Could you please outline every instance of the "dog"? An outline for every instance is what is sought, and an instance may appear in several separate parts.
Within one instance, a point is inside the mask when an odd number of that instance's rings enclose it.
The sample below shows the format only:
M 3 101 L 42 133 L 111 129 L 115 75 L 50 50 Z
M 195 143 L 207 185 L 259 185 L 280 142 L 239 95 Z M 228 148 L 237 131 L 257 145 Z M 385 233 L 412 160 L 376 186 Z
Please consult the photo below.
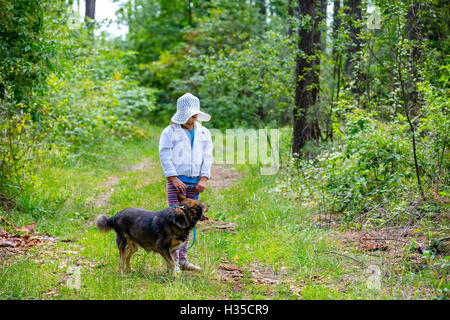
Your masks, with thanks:
M 196 225 L 197 222 L 205 220 L 204 213 L 209 211 L 209 206 L 197 200 L 187 198 L 180 192 L 177 196 L 179 201 L 179 206 L 158 211 L 149 211 L 138 208 L 128 208 L 119 212 L 112 217 L 108 218 L 104 215 L 98 216 L 96 220 L 97 229 L 101 232 L 107 232 L 113 229 L 116 233 L 116 243 L 120 252 L 119 264 L 121 273 L 131 270 L 130 265 L 130 260 L 132 256 L 140 247 L 148 252 L 153 251 L 159 253 L 165 259 L 168 269 L 176 279 L 176 264 L 173 257 L 174 252 L 186 241 L 189 234 Z

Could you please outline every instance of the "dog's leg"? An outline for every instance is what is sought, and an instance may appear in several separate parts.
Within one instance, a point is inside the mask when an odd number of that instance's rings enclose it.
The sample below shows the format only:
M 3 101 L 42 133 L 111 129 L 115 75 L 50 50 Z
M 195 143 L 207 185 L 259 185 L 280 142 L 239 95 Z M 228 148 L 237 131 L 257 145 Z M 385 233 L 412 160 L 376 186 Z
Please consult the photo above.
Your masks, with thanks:
M 122 274 L 125 273 L 124 266 L 124 259 L 125 253 L 124 251 L 119 249 L 119 263 L 120 271 Z
M 175 278 L 177 277 L 176 266 L 176 264 L 170 251 L 170 249 L 166 248 L 167 249 L 162 249 L 160 252 L 167 264 L 168 270 L 173 276 Z
M 125 257 L 126 267 L 127 271 L 131 271 L 130 262 L 130 260 L 133 254 L 138 250 L 138 246 L 134 243 L 131 241 L 127 239 L 126 255 Z
M 123 274 L 125 272 L 124 268 L 124 264 L 126 256 L 126 252 L 127 244 L 126 240 L 123 236 L 118 233 L 117 232 L 116 239 L 116 243 L 118 247 L 119 251 L 119 262 L 120 272 Z

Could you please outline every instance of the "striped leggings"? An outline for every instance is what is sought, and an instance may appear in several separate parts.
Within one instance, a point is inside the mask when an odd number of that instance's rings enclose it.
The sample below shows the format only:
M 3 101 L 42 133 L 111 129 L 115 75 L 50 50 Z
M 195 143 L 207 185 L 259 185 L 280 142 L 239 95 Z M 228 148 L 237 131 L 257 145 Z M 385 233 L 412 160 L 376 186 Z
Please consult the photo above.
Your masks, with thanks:
M 187 260 L 187 250 L 180 250 L 183 249 L 187 249 L 189 240 L 189 234 L 186 241 L 179 249 L 175 251 L 174 258 L 177 263 L 184 264 Z M 167 192 L 168 202 L 169 206 L 173 206 L 178 204 L 177 191 L 171 182 L 167 179 Z M 198 199 L 199 195 L 198 191 L 193 187 L 188 186 L 184 194 L 187 198 L 194 199 Z

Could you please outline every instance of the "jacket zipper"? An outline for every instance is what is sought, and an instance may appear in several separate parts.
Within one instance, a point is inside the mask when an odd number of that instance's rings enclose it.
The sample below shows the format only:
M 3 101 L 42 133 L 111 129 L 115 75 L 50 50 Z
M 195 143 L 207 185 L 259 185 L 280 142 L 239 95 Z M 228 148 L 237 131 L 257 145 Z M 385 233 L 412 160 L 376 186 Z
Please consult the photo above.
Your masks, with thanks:
M 194 129 L 196 129 L 194 132 L 194 140 L 192 146 L 191 145 L 190 136 L 189 138 L 187 134 L 184 129 L 184 128 L 181 127 L 181 131 L 182 130 L 184 135 L 188 142 L 188 144 L 191 149 L 191 164 L 190 173 L 190 177 L 193 177 L 194 159 L 193 160 L 194 154 L 194 148 L 196 140 L 196 134 L 198 135 L 197 130 L 198 132 L 197 128 L 198 128 L 196 124 L 194 124 Z
M 198 134 L 198 130 L 195 130 L 194 133 L 193 142 L 191 148 L 191 177 L 193 177 L 193 168 L 195 163 L 194 160 L 194 148 L 196 140 L 195 136 Z M 192 129 L 198 129 L 195 127 L 197 127 L 195 123 L 194 124 L 194 128 Z

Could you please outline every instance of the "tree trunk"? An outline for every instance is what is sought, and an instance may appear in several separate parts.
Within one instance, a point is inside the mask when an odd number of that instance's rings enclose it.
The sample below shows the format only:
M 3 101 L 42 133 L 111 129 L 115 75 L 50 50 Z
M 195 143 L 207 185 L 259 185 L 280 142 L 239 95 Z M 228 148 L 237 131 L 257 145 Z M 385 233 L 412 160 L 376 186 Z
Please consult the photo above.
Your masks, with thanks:
M 259 2 L 259 13 L 264 16 L 268 15 L 267 14 L 267 9 L 266 0 L 261 0 L 257 1 Z
M 347 58 L 345 64 L 345 71 L 347 75 L 348 79 L 354 80 L 355 84 L 351 88 L 351 90 L 354 94 L 359 95 L 363 92 L 361 88 L 361 76 L 360 72 L 355 66 L 359 60 L 357 53 L 361 50 L 362 42 L 358 35 L 361 33 L 361 28 L 359 25 L 362 19 L 362 15 L 361 0 L 344 0 L 346 17 L 346 28 L 349 34 L 349 42 L 347 46 Z
M 95 20 L 95 8 L 96 0 L 86 0 L 85 5 L 86 3 L 85 17 L 87 17 L 93 20 Z
M 342 51 L 340 45 L 338 50 L 338 44 L 341 39 L 340 33 L 342 19 L 340 14 L 341 4 L 341 0 L 333 0 L 333 12 L 332 35 L 332 50 L 333 72 L 333 77 L 336 81 L 336 88 L 332 88 L 331 95 L 331 101 L 329 115 L 328 113 L 327 126 L 326 139 L 333 140 L 333 127 L 332 129 L 333 122 L 332 118 L 334 110 L 334 106 L 337 102 L 339 98 L 340 86 L 341 75 L 342 55 Z M 336 96 L 334 93 L 336 90 Z
M 300 23 L 298 29 L 298 43 L 297 41 L 298 52 L 296 58 L 296 80 L 295 103 L 293 111 L 293 137 L 292 148 L 293 156 L 297 158 L 301 156 L 301 150 L 307 141 L 312 140 L 312 126 L 307 123 L 307 113 L 316 100 L 317 90 L 314 90 L 314 86 L 317 86 L 318 77 L 316 76 L 314 67 L 316 62 L 314 46 L 316 18 L 315 15 L 316 0 L 298 0 L 298 11 L 299 19 L 305 23 Z
M 320 52 L 323 50 L 324 46 L 322 45 L 321 30 L 320 30 L 322 22 L 326 14 L 327 6 L 327 0 L 320 0 L 320 6 L 317 11 L 314 19 L 313 30 L 313 44 L 314 48 L 313 49 L 315 54 L 313 59 L 315 71 L 314 74 L 314 79 L 313 81 L 316 85 L 311 89 L 314 91 L 313 94 L 314 99 L 313 104 L 316 104 L 320 89 L 319 84 L 320 62 Z
M 321 53 L 324 49 L 326 47 L 326 43 L 321 43 L 324 41 L 321 36 L 321 31 L 322 23 L 326 15 L 327 7 L 327 0 L 320 0 L 319 7 L 316 13 L 313 30 L 314 35 L 313 36 L 314 47 L 313 49 L 315 53 L 313 61 L 314 66 L 313 79 L 312 95 L 313 99 L 313 105 L 319 102 L 320 94 L 320 83 L 319 79 L 320 71 Z M 311 138 L 315 140 L 315 141 L 319 141 L 321 137 L 321 133 L 318 119 L 316 116 L 312 121 L 312 127 Z
M 334 0 L 333 13 L 332 35 L 333 41 L 333 49 L 332 47 L 333 58 L 335 58 L 337 49 L 335 44 L 337 40 L 338 36 L 338 33 L 341 26 L 341 18 L 339 14 L 339 13 L 341 6 L 341 0 Z
M 292 24 L 293 24 L 294 11 L 292 5 L 292 0 L 288 0 L 288 35 L 289 37 L 292 36 L 293 32 L 293 28 Z
M 413 116 L 418 114 L 419 108 L 417 88 L 416 84 L 418 80 L 418 74 L 416 65 L 421 57 L 421 51 L 419 43 L 421 39 L 422 35 L 422 22 L 420 19 L 420 3 L 413 0 L 409 7 L 407 17 L 407 33 L 408 39 L 411 43 L 410 66 L 410 77 L 407 82 L 408 98 L 410 102 L 411 106 L 411 112 Z
M 92 30 L 90 31 L 92 38 L 93 36 L 93 29 L 95 21 L 95 4 L 96 0 L 86 0 L 85 3 L 85 22 L 88 28 L 88 29 Z
M 193 21 L 192 20 L 192 8 L 193 4 L 192 1 L 188 1 L 188 25 L 191 26 L 192 26 Z

